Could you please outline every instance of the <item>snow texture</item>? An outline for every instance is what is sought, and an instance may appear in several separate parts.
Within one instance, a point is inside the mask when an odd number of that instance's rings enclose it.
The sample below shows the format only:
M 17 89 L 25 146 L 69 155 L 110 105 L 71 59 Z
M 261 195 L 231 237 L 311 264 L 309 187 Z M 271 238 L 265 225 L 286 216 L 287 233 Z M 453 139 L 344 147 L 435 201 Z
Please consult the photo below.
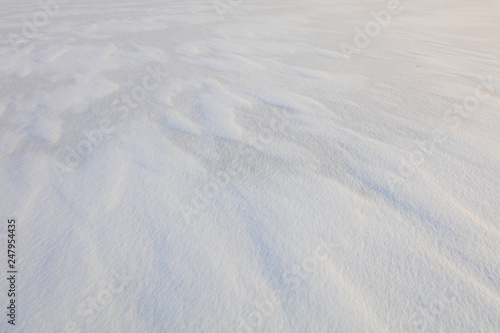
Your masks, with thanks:
M 7 248 L 7 219 L 16 217 L 18 269 L 16 326 L 7 324 L 6 255 L 1 256 L 1 332 L 500 332 L 500 2 L 496 0 L 313 0 L 309 1 L 251 0 L 4 0 L 0 2 L 0 247 Z

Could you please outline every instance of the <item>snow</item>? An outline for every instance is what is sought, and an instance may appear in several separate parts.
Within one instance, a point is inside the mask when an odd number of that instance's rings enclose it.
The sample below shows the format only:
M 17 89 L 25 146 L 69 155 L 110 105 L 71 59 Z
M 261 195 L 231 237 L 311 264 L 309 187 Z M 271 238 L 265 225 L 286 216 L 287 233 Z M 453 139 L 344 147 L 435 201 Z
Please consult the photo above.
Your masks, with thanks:
M 500 3 L 495 0 L 399 0 L 312 0 L 308 2 L 240 0 L 151 0 L 5 1 L 0 2 L 0 178 L 1 246 L 6 246 L 7 219 L 16 217 L 18 269 L 16 326 L 9 325 L 5 313 L 0 323 L 1 332 L 500 332 L 500 323 L 500 36 Z M 2 277 L 0 302 L 7 307 L 7 281 Z

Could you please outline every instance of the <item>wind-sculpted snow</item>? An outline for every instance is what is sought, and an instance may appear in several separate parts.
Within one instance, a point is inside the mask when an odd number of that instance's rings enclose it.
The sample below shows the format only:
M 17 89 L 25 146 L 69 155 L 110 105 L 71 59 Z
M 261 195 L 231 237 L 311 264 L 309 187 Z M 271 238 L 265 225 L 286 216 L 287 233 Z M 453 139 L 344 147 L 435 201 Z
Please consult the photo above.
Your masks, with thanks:
M 0 246 L 7 248 L 7 219 L 16 218 L 18 273 L 15 326 L 8 323 L 7 257 L 2 257 L 0 332 L 500 332 L 500 114 L 500 5 L 499 1 L 315 0 L 309 2 L 212 0 L 180 1 L 154 0 L 6 1 L 0 2 L 0 214 Z

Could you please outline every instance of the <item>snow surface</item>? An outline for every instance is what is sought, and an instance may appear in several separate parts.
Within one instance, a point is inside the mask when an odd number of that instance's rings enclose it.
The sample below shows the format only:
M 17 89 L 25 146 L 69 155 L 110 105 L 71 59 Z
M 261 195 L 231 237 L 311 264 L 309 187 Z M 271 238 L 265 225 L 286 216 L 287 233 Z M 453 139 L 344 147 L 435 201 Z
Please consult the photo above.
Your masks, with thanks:
M 45 10 L 37 1 L 0 1 L 0 200 L 2 248 L 6 246 L 7 218 L 17 218 L 18 289 L 16 326 L 9 325 L 3 310 L 0 332 L 500 332 L 500 2 L 496 0 L 394 0 L 229 1 L 108 0 L 50 1 Z M 371 12 L 395 11 L 378 26 Z M 0 302 L 7 307 L 7 280 L 2 278 Z M 367 40 L 360 40 L 359 30 L 371 29 Z

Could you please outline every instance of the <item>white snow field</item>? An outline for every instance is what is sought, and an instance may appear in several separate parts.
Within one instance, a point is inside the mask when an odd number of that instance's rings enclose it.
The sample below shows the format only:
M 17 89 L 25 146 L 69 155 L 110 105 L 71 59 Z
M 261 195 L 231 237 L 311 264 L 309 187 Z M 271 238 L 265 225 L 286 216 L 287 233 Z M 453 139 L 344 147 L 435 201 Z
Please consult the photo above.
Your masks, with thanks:
M 262 0 L 40 0 L 1 0 L 0 11 L 0 254 L 0 332 L 500 332 L 500 0 L 312 0 L 308 1 Z M 7 249 L 9 219 L 15 219 L 15 297 L 8 296 Z M 14 300 L 14 320 L 7 307 Z

